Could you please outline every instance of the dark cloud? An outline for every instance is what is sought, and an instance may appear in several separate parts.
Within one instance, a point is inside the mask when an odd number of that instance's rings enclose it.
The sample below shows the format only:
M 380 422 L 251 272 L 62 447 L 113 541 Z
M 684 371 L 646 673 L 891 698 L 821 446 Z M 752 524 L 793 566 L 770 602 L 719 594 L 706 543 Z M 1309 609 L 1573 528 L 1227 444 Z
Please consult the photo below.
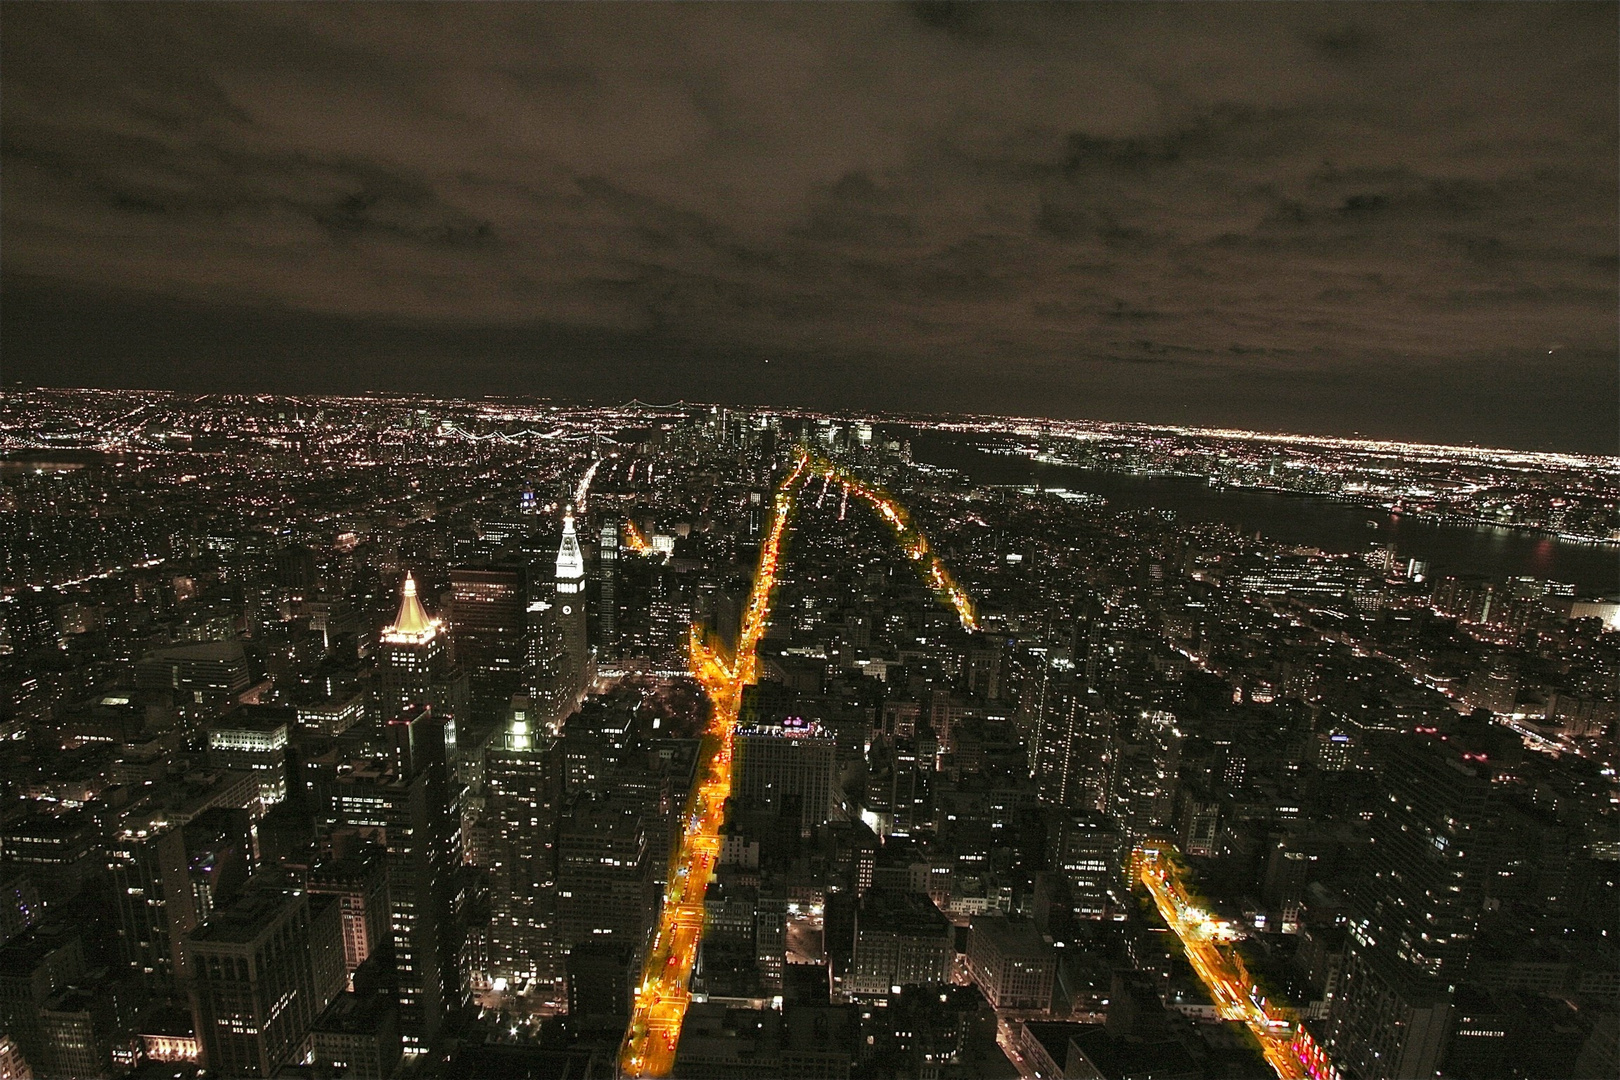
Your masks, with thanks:
M 1615 450 L 1617 106 L 1614 99 L 1616 33 L 1613 4 L 1325 5 L 117 5 L 41 4 L 0 6 L 0 267 L 8 379 L 336 390 L 335 380 L 453 392 L 622 394 L 1186 420 Z

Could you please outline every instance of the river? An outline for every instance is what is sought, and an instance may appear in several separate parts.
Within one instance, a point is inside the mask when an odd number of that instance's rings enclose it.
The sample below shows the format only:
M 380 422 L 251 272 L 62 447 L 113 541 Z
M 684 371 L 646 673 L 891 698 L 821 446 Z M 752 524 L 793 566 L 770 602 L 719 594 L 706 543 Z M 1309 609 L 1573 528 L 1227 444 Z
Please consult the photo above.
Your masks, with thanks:
M 1450 573 L 1480 574 L 1498 580 L 1521 575 L 1574 584 L 1582 596 L 1620 593 L 1620 552 L 1613 546 L 1585 545 L 1509 528 L 1432 521 L 1339 500 L 1235 488 L 1212 488 L 1200 479 L 1174 476 L 1126 474 L 1034 462 L 1028 458 L 983 452 L 966 439 L 914 429 L 911 434 L 913 456 L 921 462 L 959 470 L 976 482 L 990 484 L 1040 483 L 1045 486 L 1096 493 L 1113 507 L 1172 509 L 1180 520 L 1224 522 L 1248 533 L 1258 532 L 1277 542 L 1314 546 L 1326 551 L 1359 552 L 1375 545 L 1395 544 L 1399 558 L 1428 561 L 1430 577 Z

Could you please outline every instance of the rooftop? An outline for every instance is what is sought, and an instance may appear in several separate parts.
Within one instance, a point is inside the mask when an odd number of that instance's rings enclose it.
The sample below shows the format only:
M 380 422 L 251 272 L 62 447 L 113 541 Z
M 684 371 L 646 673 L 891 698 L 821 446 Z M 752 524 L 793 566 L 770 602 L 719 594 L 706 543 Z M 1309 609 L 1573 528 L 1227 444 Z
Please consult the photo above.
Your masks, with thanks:
M 1007 957 L 1046 958 L 1051 951 L 1032 921 L 1022 919 L 1012 919 L 1002 915 L 974 916 L 971 922 L 971 934 L 984 936 L 991 940 L 999 953 Z
M 302 894 L 297 890 L 284 890 L 272 887 L 262 887 L 245 892 L 226 908 L 216 910 L 209 919 L 191 934 L 191 941 L 241 944 L 253 942 L 268 931 L 289 904 Z
M 412 575 L 407 574 L 402 588 L 400 608 L 394 623 L 384 629 L 383 634 L 384 640 L 397 643 L 426 641 L 435 635 L 441 623 L 429 619 L 418 598 L 416 584 Z

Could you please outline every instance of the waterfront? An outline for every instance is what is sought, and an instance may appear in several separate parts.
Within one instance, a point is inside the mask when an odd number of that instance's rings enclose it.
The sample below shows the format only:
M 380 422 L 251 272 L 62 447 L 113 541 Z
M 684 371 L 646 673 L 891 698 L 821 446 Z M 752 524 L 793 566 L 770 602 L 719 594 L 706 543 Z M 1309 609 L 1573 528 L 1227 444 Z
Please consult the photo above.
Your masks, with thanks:
M 1620 550 L 1612 545 L 1586 545 L 1522 530 L 1391 515 L 1386 511 L 1345 500 L 1208 485 L 1200 479 L 1168 475 L 1138 475 L 1039 463 L 1025 457 L 986 453 L 967 439 L 913 430 L 911 440 L 915 460 L 959 470 L 976 482 L 990 484 L 1040 483 L 1100 495 L 1114 508 L 1153 508 L 1173 511 L 1183 521 L 1217 521 L 1285 543 L 1315 546 L 1328 551 L 1361 551 L 1378 544 L 1394 543 L 1400 558 L 1428 561 L 1431 574 L 1472 573 L 1498 579 L 1524 575 L 1574 584 L 1582 595 L 1607 595 L 1620 590 Z

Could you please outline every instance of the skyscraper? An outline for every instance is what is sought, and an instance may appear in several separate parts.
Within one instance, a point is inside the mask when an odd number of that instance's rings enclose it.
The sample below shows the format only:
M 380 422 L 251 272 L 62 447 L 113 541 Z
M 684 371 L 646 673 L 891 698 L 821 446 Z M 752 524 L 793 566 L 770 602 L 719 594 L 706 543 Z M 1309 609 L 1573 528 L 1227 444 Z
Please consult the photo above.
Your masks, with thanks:
M 120 955 L 149 987 L 159 991 L 171 989 L 182 964 L 180 949 L 183 936 L 197 924 L 191 892 L 186 887 L 186 847 L 181 830 L 162 821 L 133 822 L 115 833 L 108 848 L 108 866 L 118 921 Z
M 454 634 L 457 661 L 466 669 L 471 692 L 484 705 L 486 717 L 523 687 L 525 674 L 528 591 L 528 576 L 522 565 L 489 563 L 454 567 L 450 572 L 452 595 L 451 621 Z
M 1369 873 L 1362 875 L 1352 901 L 1349 941 L 1343 974 L 1326 1023 L 1326 1043 L 1336 1065 L 1350 1080 L 1396 1080 L 1437 1074 L 1450 1025 L 1452 995 L 1466 968 L 1489 877 L 1492 871 L 1491 778 L 1489 756 L 1460 731 L 1445 738 L 1421 732 L 1401 737 L 1384 750 L 1381 771 L 1386 799 L 1373 828 Z
M 563 647 L 565 683 L 574 694 L 583 688 L 589 676 L 590 665 L 585 587 L 585 564 L 578 542 L 571 506 L 565 514 L 562 537 L 555 564 L 556 620 L 560 629 Z
M 446 725 L 425 710 L 414 716 L 391 721 L 387 730 L 394 749 L 390 757 L 349 762 L 318 783 L 317 802 L 331 829 L 371 839 L 384 846 L 395 963 L 398 971 L 401 1029 L 408 1052 L 420 1052 L 435 1032 L 460 984 L 453 961 L 457 954 L 451 908 L 455 831 L 460 823 L 452 815 L 445 751 Z
M 184 941 L 186 936 L 218 906 L 229 902 L 248 876 L 251 858 L 250 824 L 247 811 L 214 807 L 186 823 L 166 818 L 133 819 L 115 832 L 108 848 L 108 866 L 117 916 L 120 954 L 150 990 L 168 993 L 185 977 Z
M 778 724 L 760 724 L 738 729 L 736 736 L 736 761 L 733 794 L 746 805 L 778 809 L 790 796 L 799 799 L 801 831 L 806 835 L 830 816 L 835 796 L 836 742 L 815 726 L 797 718 L 789 718 Z
M 1099 695 L 1084 688 L 1077 680 L 1067 678 L 1051 685 L 1042 718 L 1037 760 L 1037 778 L 1042 801 L 1073 809 L 1097 809 L 1105 789 L 1108 737 L 1112 726 Z
M 336 896 L 339 901 L 343 936 L 345 969 L 349 977 L 382 945 L 384 936 L 388 934 L 389 908 L 385 852 L 376 845 L 366 844 L 341 857 L 317 862 L 306 872 L 306 887 L 310 893 Z
M 561 629 L 557 621 L 557 610 L 554 604 L 545 600 L 530 600 L 527 609 L 527 638 L 526 683 L 527 695 L 541 720 L 556 723 L 566 714 L 573 697 L 569 684 Z
M 648 832 L 641 814 L 632 803 L 581 795 L 561 818 L 558 842 L 559 933 L 565 947 L 600 938 L 630 945 L 632 950 L 639 953 L 651 915 L 654 892 L 648 848 Z
M 525 700 L 516 698 L 509 707 L 505 727 L 487 753 L 485 822 L 488 835 L 484 860 L 491 875 L 491 921 L 489 935 L 489 976 L 515 988 L 532 981 L 553 987 L 560 998 L 563 953 L 557 934 L 555 847 L 558 803 L 561 795 L 561 756 L 557 739 L 542 725 Z
M 314 1020 L 344 986 L 339 908 L 335 897 L 313 897 L 299 890 L 267 883 L 251 890 L 196 929 L 187 939 L 195 1021 L 205 1066 L 218 1075 L 269 1077 L 301 1049 Z
M 383 721 L 410 715 L 413 706 L 430 705 L 440 715 L 455 716 L 466 703 L 467 689 L 465 676 L 452 662 L 442 621 L 428 617 L 419 600 L 414 578 L 408 573 L 402 587 L 400 608 L 396 620 L 381 633 L 378 665 L 379 679 L 378 699 Z
M 1058 813 L 1048 822 L 1047 835 L 1048 866 L 1056 873 L 1061 874 L 1068 884 L 1072 915 L 1088 919 L 1104 919 L 1120 906 L 1120 831 L 1110 820 L 1092 811 L 1083 810 Z
M 1175 715 L 1161 711 L 1143 711 L 1131 733 L 1116 730 L 1110 750 L 1109 787 L 1105 811 L 1124 830 L 1126 851 L 1132 850 L 1144 839 L 1156 831 L 1166 829 L 1172 824 L 1178 772 L 1184 735 Z
M 620 537 L 617 521 L 611 519 L 604 522 L 600 533 L 597 557 L 598 594 L 597 615 L 600 643 L 605 655 L 613 655 L 617 642 L 617 567 Z

